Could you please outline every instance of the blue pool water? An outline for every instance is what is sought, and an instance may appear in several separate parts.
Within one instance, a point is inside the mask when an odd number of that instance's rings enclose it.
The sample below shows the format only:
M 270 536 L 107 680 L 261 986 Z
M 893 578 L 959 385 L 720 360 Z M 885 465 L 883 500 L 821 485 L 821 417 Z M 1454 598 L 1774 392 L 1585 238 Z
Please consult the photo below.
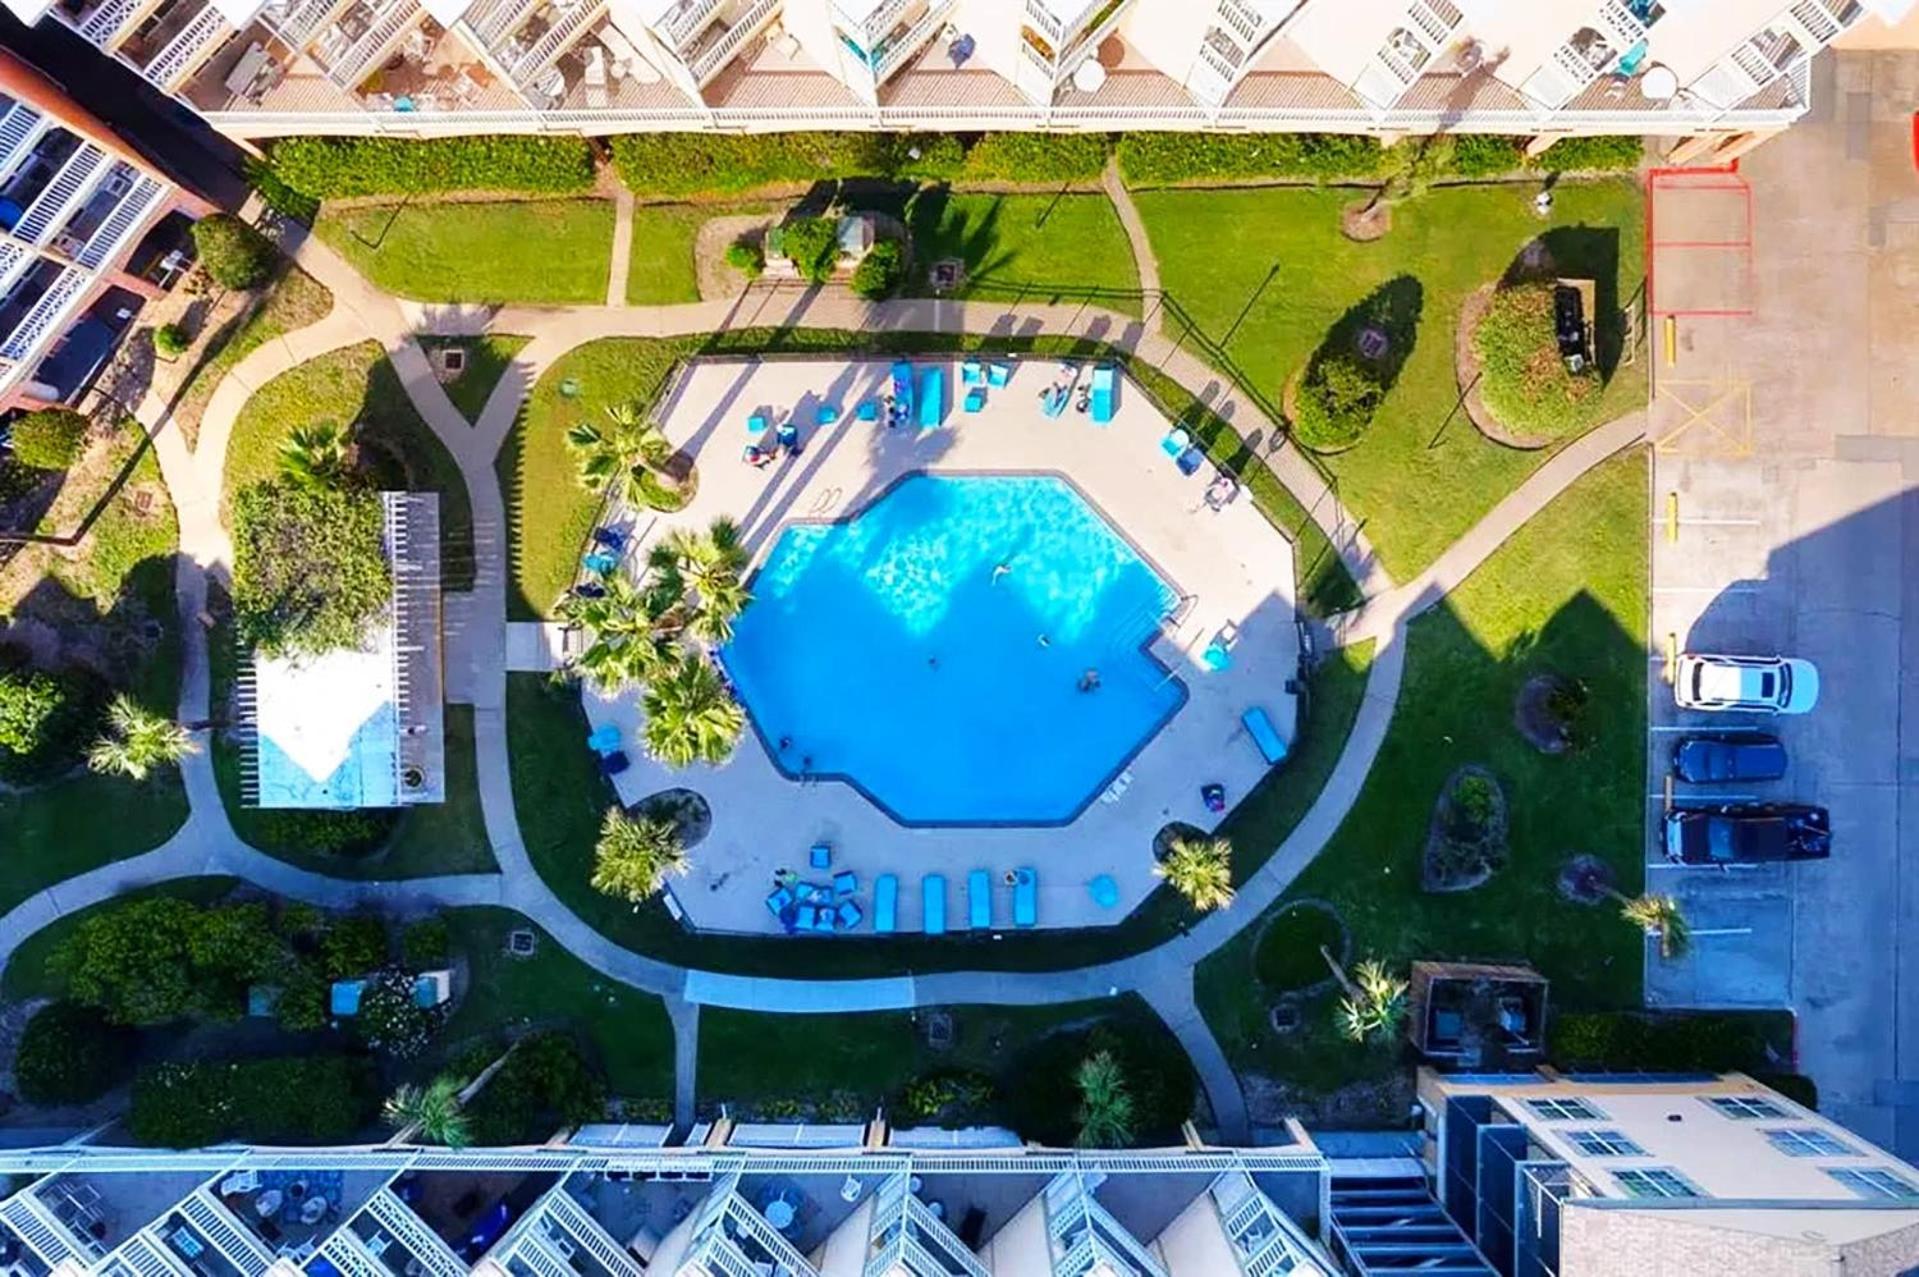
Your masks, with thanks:
M 919 476 L 906 478 L 849 522 L 797 524 L 785 529 L 752 584 L 754 596 L 722 657 L 764 741 L 785 773 L 850 779 L 898 819 L 909 824 L 1045 824 L 1070 821 L 1182 703 L 1186 690 L 1141 649 L 1176 598 L 1173 591 L 1067 482 L 1047 476 Z M 1088 671 L 1096 671 L 1097 687 L 1081 691 Z

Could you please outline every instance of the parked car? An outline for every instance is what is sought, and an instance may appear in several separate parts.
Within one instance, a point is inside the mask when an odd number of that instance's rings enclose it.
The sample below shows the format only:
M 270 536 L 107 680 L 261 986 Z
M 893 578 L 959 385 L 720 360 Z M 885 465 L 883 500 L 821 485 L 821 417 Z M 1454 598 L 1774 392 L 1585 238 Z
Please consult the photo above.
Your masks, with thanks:
M 1672 751 L 1671 769 L 1674 776 L 1686 782 L 1700 784 L 1775 780 L 1784 776 L 1788 760 L 1785 748 L 1776 737 L 1762 733 L 1725 733 L 1705 735 L 1687 735 L 1679 738 Z
M 1686 653 L 1677 662 L 1674 691 L 1676 703 L 1683 708 L 1711 711 L 1747 711 L 1801 715 L 1813 709 L 1819 694 L 1819 674 L 1812 663 L 1799 658 Z
M 1831 853 L 1829 815 L 1825 808 L 1798 804 L 1729 804 L 1714 806 L 1692 806 L 1669 809 L 1664 820 L 1665 852 L 1669 862 L 1690 865 L 1731 865 L 1828 858 Z

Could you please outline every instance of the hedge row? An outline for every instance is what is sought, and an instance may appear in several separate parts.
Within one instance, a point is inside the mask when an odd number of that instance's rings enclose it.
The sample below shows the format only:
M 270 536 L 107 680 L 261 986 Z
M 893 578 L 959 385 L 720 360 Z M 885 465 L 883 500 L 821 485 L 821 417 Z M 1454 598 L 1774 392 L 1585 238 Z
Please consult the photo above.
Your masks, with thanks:
M 1364 181 L 1387 177 L 1410 163 L 1416 175 L 1429 180 L 1490 178 L 1525 172 L 1615 172 L 1636 169 L 1644 152 L 1640 137 L 1580 137 L 1563 139 L 1537 156 L 1527 157 L 1524 138 L 1479 134 L 1448 135 L 1426 141 L 1408 138 L 1389 151 L 1370 136 L 1298 133 L 1236 135 L 1135 133 L 1121 136 L 1116 149 L 1126 183 L 1146 187 L 1192 183 L 1271 180 Z
M 471 190 L 552 193 L 571 193 L 590 189 L 594 182 L 593 149 L 588 139 L 489 135 L 427 140 L 297 137 L 277 141 L 270 150 L 271 165 L 280 180 L 297 192 L 316 199 L 368 196 L 431 194 Z
M 347 1141 L 368 1126 L 378 1111 L 377 1081 L 371 1063 L 360 1056 L 322 1055 L 212 1063 L 200 1061 L 162 1064 L 143 1073 L 134 1085 L 127 1125 L 142 1145 L 198 1149 L 228 1139 L 270 1144 L 335 1144 Z
M 962 137 L 948 134 L 919 134 L 799 132 L 761 135 L 639 134 L 610 138 L 614 162 L 624 182 L 636 193 L 650 198 L 738 194 L 767 186 L 849 178 L 1006 182 L 1043 184 L 1096 181 L 1111 149 L 1106 135 L 1007 133 Z

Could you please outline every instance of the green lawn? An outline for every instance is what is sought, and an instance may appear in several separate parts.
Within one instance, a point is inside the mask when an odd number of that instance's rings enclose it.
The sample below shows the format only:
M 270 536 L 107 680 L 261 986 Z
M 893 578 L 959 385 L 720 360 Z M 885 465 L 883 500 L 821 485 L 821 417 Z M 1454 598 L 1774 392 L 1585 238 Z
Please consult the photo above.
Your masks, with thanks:
M 443 584 L 447 590 L 460 591 L 472 588 L 474 564 L 470 499 L 453 457 L 419 417 L 378 343 L 364 342 L 302 363 L 268 382 L 249 399 L 234 426 L 225 473 L 225 495 L 277 475 L 281 445 L 297 425 L 326 421 L 352 426 L 366 464 L 382 483 L 397 483 L 411 490 L 438 492 L 440 499 Z
M 614 221 L 613 203 L 597 199 L 426 203 L 392 206 L 324 207 L 314 230 L 381 290 L 426 302 L 596 304 L 605 301 Z
M 302 271 L 289 265 L 247 311 L 231 320 L 209 340 L 199 365 L 194 369 L 172 405 L 173 422 L 184 430 L 189 441 L 196 438 L 200 418 L 208 401 L 228 371 L 244 357 L 274 339 L 324 318 L 334 302 L 330 291 Z
M 605 1070 L 612 1095 L 670 1109 L 673 1078 L 673 1034 L 661 999 L 610 981 L 574 957 L 531 922 L 509 909 L 464 908 L 447 911 L 453 949 L 467 958 L 471 983 L 463 1001 L 442 1032 L 433 1058 L 444 1061 L 472 1041 L 541 1028 L 567 1028 L 589 1046 Z M 520 927 L 539 933 L 537 952 L 526 959 L 505 954 L 505 934 Z
M 736 204 L 639 204 L 634 212 L 633 234 L 626 299 L 631 305 L 657 305 L 699 301 L 696 255 L 699 230 L 709 221 L 721 217 L 770 214 L 777 210 L 773 204 L 760 202 Z
M 1330 901 L 1352 930 L 1355 957 L 1378 955 L 1400 968 L 1414 957 L 1529 961 L 1553 980 L 1555 1006 L 1564 1010 L 1627 1008 L 1640 1002 L 1642 938 L 1609 908 L 1571 905 L 1556 892 L 1556 874 L 1569 856 L 1586 852 L 1606 859 L 1622 891 L 1636 892 L 1643 875 L 1648 502 L 1644 454 L 1616 457 L 1582 479 L 1522 529 L 1441 606 L 1410 625 L 1405 678 L 1391 728 L 1356 805 L 1334 838 L 1288 893 Z M 1309 1010 L 1306 1030 L 1287 1041 L 1265 1028 L 1267 999 L 1252 978 L 1257 925 L 1200 965 L 1196 992 L 1209 1021 L 1237 1064 L 1322 1090 L 1391 1065 L 1391 1055 L 1338 1044 L 1331 1027 L 1332 998 Z M 1455 768 L 1479 762 L 1497 775 L 1510 803 L 1510 859 L 1487 884 L 1460 894 L 1425 894 L 1419 886 L 1420 857 L 1434 800 Z M 1590 692 L 1590 744 L 1551 758 L 1532 749 L 1512 727 L 1515 696 L 1528 677 L 1548 671 L 1585 680 Z
M 201 905 L 219 901 L 232 892 L 239 880 L 227 877 L 210 876 L 180 879 L 130 891 L 96 905 L 64 915 L 21 942 L 0 976 L 0 995 L 9 1001 L 59 997 L 66 992 L 66 982 L 48 969 L 48 959 L 89 915 L 131 900 L 162 896 L 184 899 Z
M 1139 279 L 1131 248 L 1114 209 L 1105 194 L 1046 195 L 954 193 L 930 187 L 920 194 L 906 216 L 913 235 L 918 287 L 924 283 L 924 270 L 940 259 L 959 258 L 965 262 L 967 283 L 960 294 L 1001 298 L 1016 290 L 1030 290 L 1030 300 L 1045 300 L 1049 290 L 1110 293 L 1101 303 L 1112 309 L 1137 313 Z
M 1218 363 L 1217 345 L 1249 387 L 1273 404 L 1342 314 L 1387 281 L 1409 274 L 1421 285 L 1421 317 L 1416 344 L 1369 432 L 1355 447 L 1325 458 L 1343 501 L 1360 518 L 1388 573 L 1404 581 L 1424 567 L 1551 454 L 1509 449 L 1485 440 L 1457 408 L 1453 335 L 1460 306 L 1473 290 L 1500 277 L 1527 242 L 1547 232 L 1562 272 L 1596 278 L 1602 317 L 1636 301 L 1643 273 L 1643 213 L 1640 192 L 1629 180 L 1560 183 L 1551 220 L 1541 221 L 1531 210 L 1532 188 L 1517 184 L 1435 190 L 1394 207 L 1392 232 L 1372 244 L 1351 243 L 1338 230 L 1339 209 L 1354 196 L 1350 190 L 1280 189 L 1140 192 L 1135 198 L 1152 240 L 1164 287 L 1197 325 L 1196 352 Z M 1606 391 L 1586 404 L 1588 426 L 1645 406 L 1644 353 L 1636 364 L 1617 368 Z
M 467 355 L 464 371 L 443 386 L 450 400 L 470 423 L 476 424 L 490 396 L 509 366 L 514 356 L 530 342 L 530 337 L 488 334 L 476 337 L 420 337 L 420 344 L 430 357 L 445 349 L 460 349 Z

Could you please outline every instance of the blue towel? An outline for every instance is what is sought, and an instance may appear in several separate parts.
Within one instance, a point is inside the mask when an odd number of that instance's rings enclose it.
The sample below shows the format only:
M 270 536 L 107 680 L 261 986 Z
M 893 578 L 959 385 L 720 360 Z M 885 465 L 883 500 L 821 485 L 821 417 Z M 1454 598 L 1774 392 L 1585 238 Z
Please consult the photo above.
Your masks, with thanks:
M 1026 928 L 1035 926 L 1037 921 L 1037 871 L 1030 867 L 1022 867 L 1015 872 L 1014 905 L 1014 918 L 1016 927 Z
M 1277 764 L 1287 758 L 1287 746 L 1277 732 L 1263 708 L 1255 706 L 1242 714 L 1242 723 L 1246 728 L 1268 764 Z
M 875 883 L 875 903 L 874 928 L 876 933 L 887 934 L 896 931 L 896 917 L 898 882 L 896 875 L 888 873 L 879 875 Z
M 991 880 L 988 871 L 980 868 L 969 872 L 967 883 L 969 914 L 969 927 L 974 930 L 990 929 L 992 908 L 991 895 Z

